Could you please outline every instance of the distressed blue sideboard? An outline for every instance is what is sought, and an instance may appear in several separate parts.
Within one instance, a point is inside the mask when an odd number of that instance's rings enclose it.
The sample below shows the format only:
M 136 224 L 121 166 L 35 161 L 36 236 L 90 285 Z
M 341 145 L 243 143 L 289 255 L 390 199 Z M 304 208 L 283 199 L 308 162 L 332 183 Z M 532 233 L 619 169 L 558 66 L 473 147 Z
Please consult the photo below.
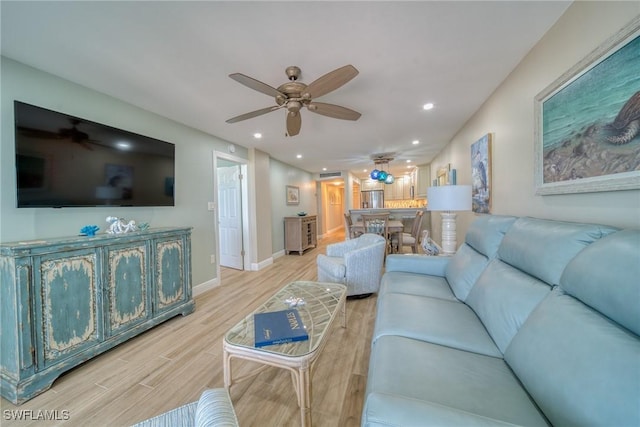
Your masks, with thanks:
M 194 311 L 191 281 L 191 228 L 160 228 L 118 235 L 99 234 L 93 237 L 74 237 L 0 244 L 0 354 L 1 396 L 18 405 L 48 389 L 60 374 L 166 320 L 179 314 L 186 315 Z

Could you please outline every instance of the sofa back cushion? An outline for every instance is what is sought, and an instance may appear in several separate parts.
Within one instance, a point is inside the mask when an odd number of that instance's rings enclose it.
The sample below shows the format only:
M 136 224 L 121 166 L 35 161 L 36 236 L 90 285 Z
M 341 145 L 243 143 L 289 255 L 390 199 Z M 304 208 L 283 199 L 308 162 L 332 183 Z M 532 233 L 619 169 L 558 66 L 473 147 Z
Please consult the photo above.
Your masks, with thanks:
M 471 290 L 465 302 L 472 307 L 482 321 L 498 347 L 504 353 L 513 337 L 532 311 L 549 292 L 552 286 L 559 282 L 560 276 L 567 264 L 575 255 L 597 239 L 615 230 L 598 225 L 571 223 L 528 218 L 518 218 L 506 233 L 498 249 L 497 258 L 489 264 Z
M 560 286 L 563 290 L 636 334 L 640 336 L 640 230 L 633 230 L 629 229 L 617 232 L 605 237 L 594 244 L 588 247 L 570 262 L 562 276 Z
M 561 275 L 567 264 L 575 255 L 587 246 L 600 238 L 613 232 L 616 228 L 599 225 L 564 222 L 523 217 L 516 220 L 504 237 L 498 251 L 498 257 L 505 262 L 551 285 L 557 285 Z
M 495 257 L 499 246 L 506 232 L 517 218 L 509 216 L 485 215 L 476 218 L 467 231 L 465 238 L 465 242 L 449 262 L 445 273 L 447 280 L 455 295 L 460 301 L 465 301 L 470 290 L 491 259 Z
M 640 339 L 638 332 L 640 313 L 638 302 L 640 294 L 640 230 L 625 230 L 608 236 L 586 248 L 569 263 L 560 281 L 560 286 L 553 290 L 532 313 L 515 336 L 505 353 L 505 359 L 522 383 L 553 425 L 640 425 L 640 410 L 638 397 L 640 393 Z
M 543 282 L 497 259 L 493 259 L 489 264 L 469 293 L 466 302 L 477 314 L 499 349 L 503 354 L 510 342 L 532 311 L 550 291 L 550 286 Z

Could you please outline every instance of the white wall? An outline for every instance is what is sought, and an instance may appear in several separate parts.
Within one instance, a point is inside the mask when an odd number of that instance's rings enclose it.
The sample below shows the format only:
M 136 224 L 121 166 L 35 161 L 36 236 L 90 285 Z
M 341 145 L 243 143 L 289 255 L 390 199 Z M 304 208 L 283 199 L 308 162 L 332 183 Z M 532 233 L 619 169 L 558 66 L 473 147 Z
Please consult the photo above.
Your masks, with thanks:
M 494 134 L 492 157 L 493 166 L 492 201 L 492 213 L 606 224 L 621 227 L 640 228 L 640 190 L 541 196 L 534 195 L 534 100 L 535 96 L 627 24 L 635 16 L 640 15 L 640 2 L 579 2 L 574 3 L 553 27 L 530 52 L 484 104 L 455 136 L 450 143 L 432 162 L 431 180 L 435 178 L 437 168 L 449 162 L 457 171 L 457 184 L 471 184 L 470 145 L 488 132 Z M 460 245 L 467 227 L 474 217 L 474 213 L 460 213 L 458 217 L 457 240 Z M 440 215 L 434 214 L 432 218 L 432 232 L 436 241 L 441 239 Z
M 192 247 L 193 285 L 203 283 L 216 277 L 216 266 L 210 263 L 210 255 L 215 253 L 215 228 L 213 212 L 207 211 L 207 201 L 213 201 L 213 150 L 226 151 L 228 142 L 141 109 L 103 94 L 5 58 L 1 57 L 1 94 L 0 193 L 0 242 L 6 242 L 76 235 L 83 225 L 98 224 L 103 232 L 106 227 L 105 217 L 115 215 L 140 222 L 149 222 L 151 227 L 172 226 L 193 226 Z M 173 143 L 176 147 L 175 207 L 147 208 L 65 208 L 61 209 L 39 208 L 16 208 L 16 192 L 13 100 L 18 100 Z M 247 149 L 236 145 L 235 156 L 247 158 Z
M 310 215 L 316 215 L 318 211 L 316 199 L 316 186 L 312 174 L 287 164 L 281 162 L 272 158 L 270 161 L 270 195 L 272 223 L 271 225 L 272 237 L 272 245 L 273 253 L 276 254 L 284 250 L 284 217 L 291 216 L 295 216 L 298 212 L 303 211 Z M 286 185 L 299 187 L 300 193 L 300 200 L 299 205 L 286 205 Z M 258 206 L 258 216 L 260 211 L 263 207 Z

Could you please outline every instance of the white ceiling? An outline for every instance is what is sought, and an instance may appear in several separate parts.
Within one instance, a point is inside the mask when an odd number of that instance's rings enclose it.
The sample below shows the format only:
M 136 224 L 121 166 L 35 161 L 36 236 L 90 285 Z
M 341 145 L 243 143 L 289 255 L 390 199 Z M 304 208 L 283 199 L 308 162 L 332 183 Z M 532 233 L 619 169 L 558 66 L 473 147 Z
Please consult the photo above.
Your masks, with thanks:
M 181 2 L 57 2 L 1 2 L 1 41 L 2 55 L 112 96 L 236 144 L 257 148 L 277 159 L 310 172 L 349 170 L 363 177 L 362 168 L 372 169 L 371 154 L 384 152 L 398 153 L 390 166 L 396 175 L 409 159 L 414 165 L 430 162 L 569 6 L 567 1 L 509 1 L 339 2 L 335 1 Z M 341 105 L 363 113 L 359 121 L 342 121 L 302 110 L 302 130 L 297 137 L 285 137 L 285 110 L 280 110 L 234 124 L 224 123 L 230 117 L 276 104 L 272 98 L 243 86 L 227 76 L 237 71 L 274 87 L 286 82 L 285 67 L 295 65 L 302 69 L 301 81 L 307 83 L 347 63 L 356 67 L 361 74 L 347 84 L 317 100 Z M 423 111 L 422 105 L 429 101 L 436 105 L 432 111 Z M 255 131 L 264 134 L 260 141 L 253 138 Z

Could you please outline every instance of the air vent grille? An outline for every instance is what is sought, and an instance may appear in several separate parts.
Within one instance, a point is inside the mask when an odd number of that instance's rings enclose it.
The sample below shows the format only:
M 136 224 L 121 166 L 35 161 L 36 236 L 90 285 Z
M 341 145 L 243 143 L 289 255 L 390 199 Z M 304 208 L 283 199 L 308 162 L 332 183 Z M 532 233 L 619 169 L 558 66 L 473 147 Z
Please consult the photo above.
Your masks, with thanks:
M 319 176 L 321 178 L 325 178 L 340 177 L 342 176 L 342 172 L 338 171 L 336 172 L 328 172 L 320 173 Z

